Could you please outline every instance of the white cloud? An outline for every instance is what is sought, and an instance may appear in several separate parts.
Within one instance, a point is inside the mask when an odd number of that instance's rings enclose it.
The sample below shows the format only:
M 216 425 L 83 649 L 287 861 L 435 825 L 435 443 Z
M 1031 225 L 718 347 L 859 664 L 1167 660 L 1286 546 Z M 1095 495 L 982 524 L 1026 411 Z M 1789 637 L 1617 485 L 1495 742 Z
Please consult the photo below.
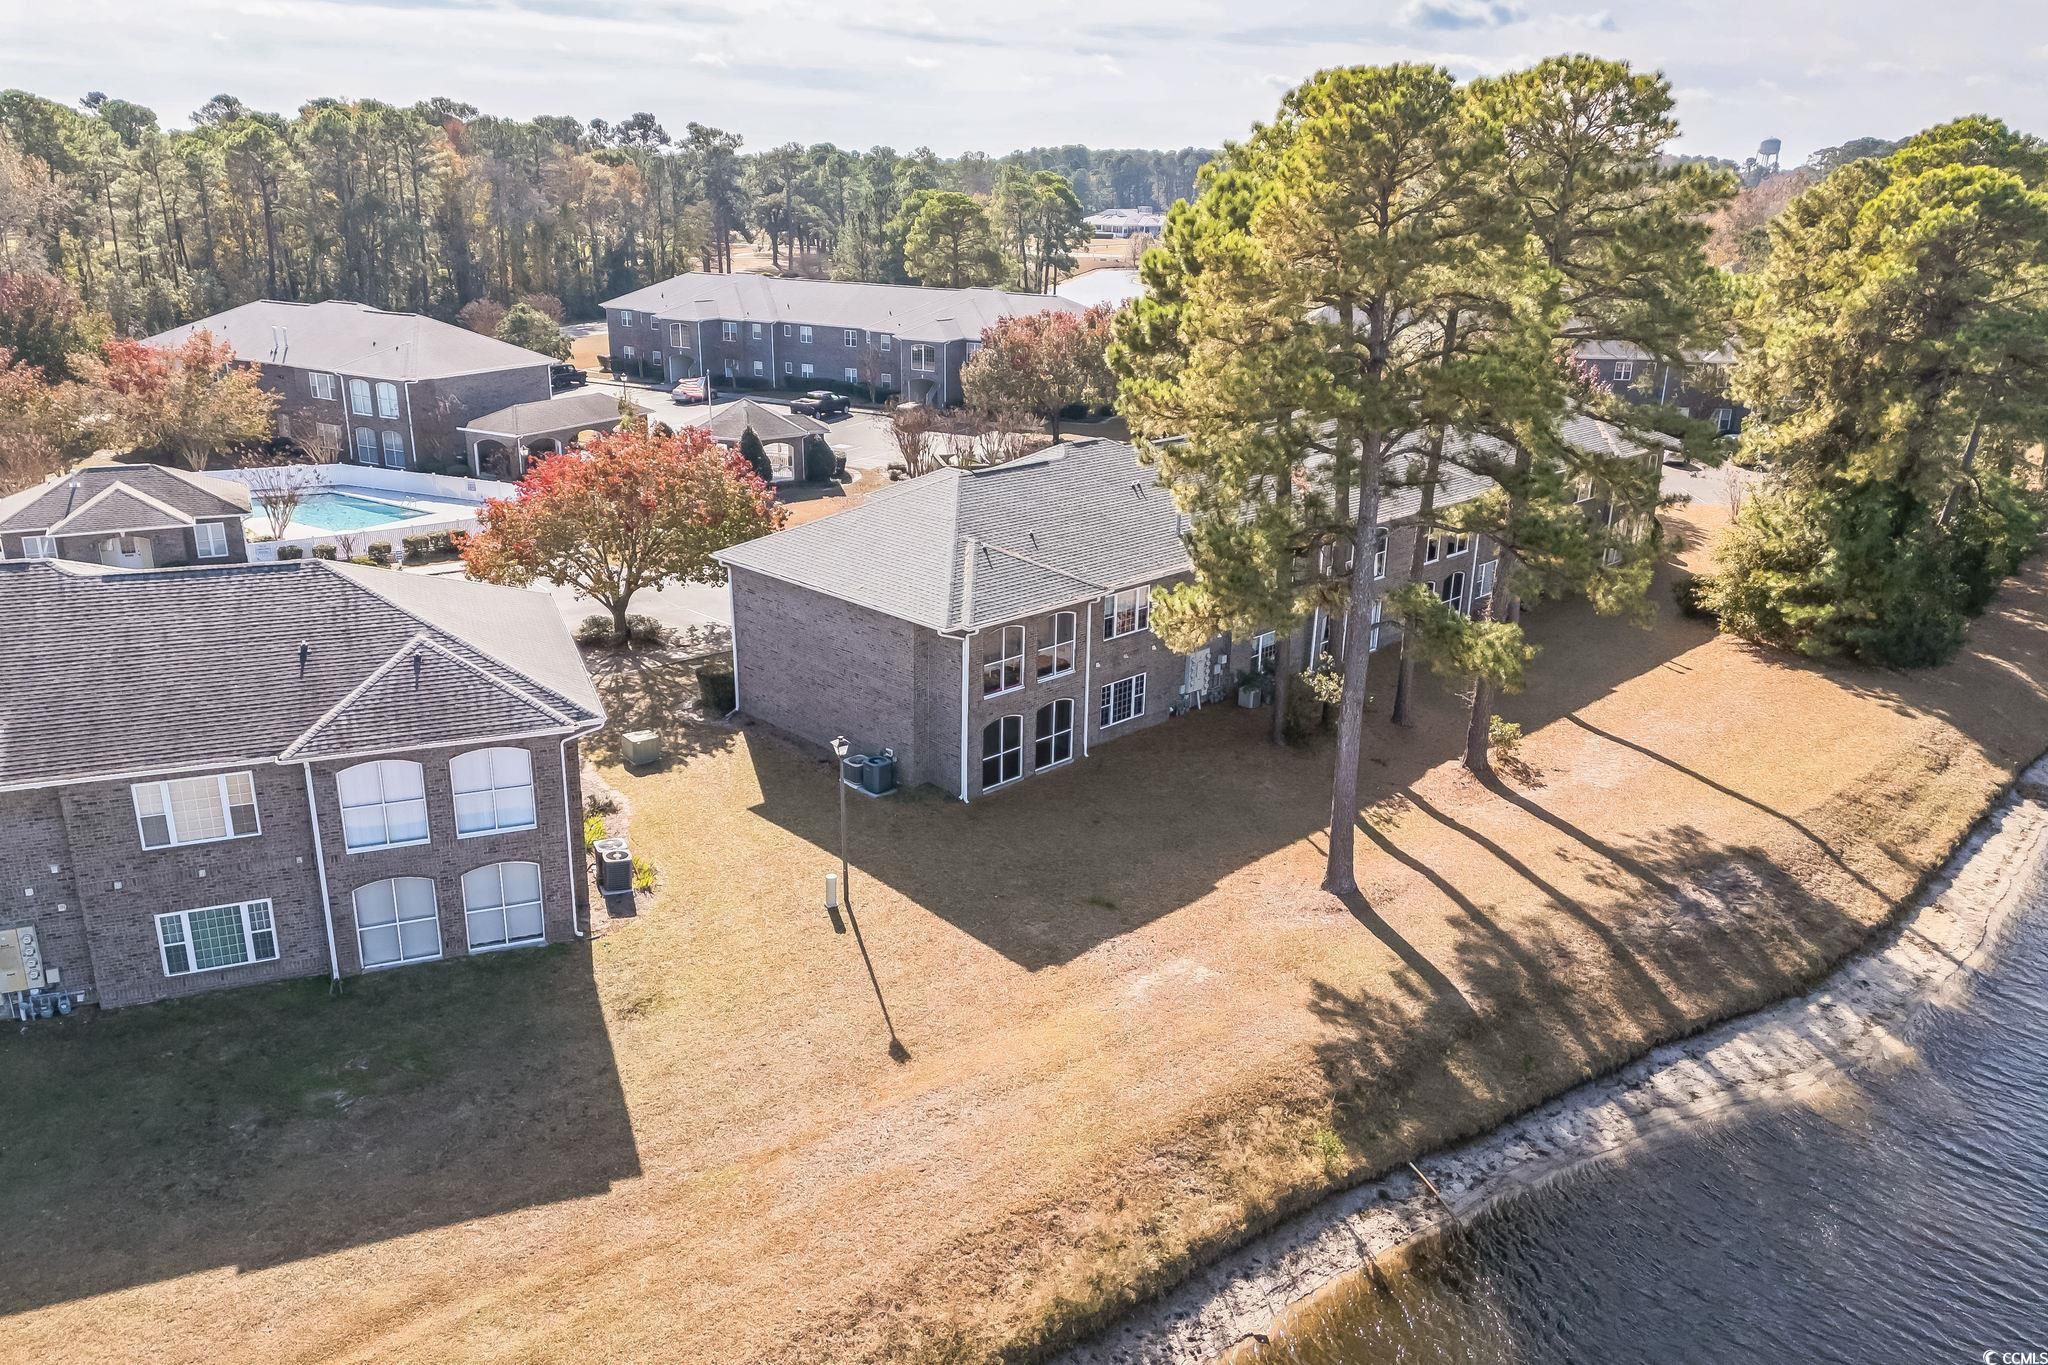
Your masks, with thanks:
M 723 68 L 731 66 L 731 58 L 724 53 L 712 51 L 697 51 L 688 60 L 693 64 Z
M 1095 53 L 1090 55 L 1090 59 L 1103 74 L 1115 78 L 1122 78 L 1125 74 L 1124 70 L 1114 57 L 1106 53 Z
M 1516 0 L 1411 0 L 1400 12 L 1400 22 L 1412 27 L 1437 30 L 1496 29 L 1526 20 L 1529 12 Z
M 935 69 L 942 65 L 941 61 L 934 57 L 911 55 L 906 54 L 903 59 L 906 64 L 916 69 L 923 70 Z

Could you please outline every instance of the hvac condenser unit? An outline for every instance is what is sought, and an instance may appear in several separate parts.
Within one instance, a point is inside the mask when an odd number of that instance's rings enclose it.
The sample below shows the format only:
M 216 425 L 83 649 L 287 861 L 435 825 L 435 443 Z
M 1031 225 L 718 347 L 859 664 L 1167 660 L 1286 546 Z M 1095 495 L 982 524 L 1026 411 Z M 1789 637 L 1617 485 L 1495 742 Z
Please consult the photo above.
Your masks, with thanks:
M 44 968 L 36 931 L 31 926 L 0 931 L 0 995 L 42 988 L 46 984 Z

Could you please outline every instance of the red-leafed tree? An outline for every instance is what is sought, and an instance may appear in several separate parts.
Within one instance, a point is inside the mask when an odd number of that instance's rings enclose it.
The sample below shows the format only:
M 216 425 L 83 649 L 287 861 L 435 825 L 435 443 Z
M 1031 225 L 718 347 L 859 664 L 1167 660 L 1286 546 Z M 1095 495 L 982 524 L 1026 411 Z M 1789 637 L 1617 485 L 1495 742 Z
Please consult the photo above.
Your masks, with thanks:
M 0 345 L 0 496 L 27 487 L 59 473 L 90 451 L 91 433 L 85 391 L 75 383 L 51 384 L 40 366 L 18 361 L 6 347 Z
M 1043 419 L 1057 441 L 1061 412 L 1077 403 L 1108 404 L 1114 399 L 1117 384 L 1106 357 L 1114 308 L 1101 304 L 1082 313 L 1051 311 L 1002 319 L 984 333 L 980 350 L 962 369 L 962 390 L 968 405 L 988 413 L 1024 413 Z
M 109 423 L 109 434 L 135 449 L 162 452 L 196 472 L 238 443 L 267 439 L 272 433 L 277 400 L 262 388 L 255 368 L 237 364 L 233 349 L 202 328 L 176 347 L 155 347 L 126 338 L 108 342 L 100 356 L 81 359 L 76 365 Z
M 716 551 L 779 529 L 785 514 L 771 490 L 742 457 L 719 446 L 699 427 L 670 435 L 624 430 L 593 438 L 582 451 L 548 459 L 527 474 L 516 497 L 486 501 L 480 512 L 481 529 L 466 540 L 463 553 L 470 574 L 481 580 L 525 586 L 539 578 L 571 586 L 604 606 L 612 616 L 615 646 L 628 641 L 628 605 L 638 591 L 677 582 L 718 583 L 725 571 L 712 557 Z

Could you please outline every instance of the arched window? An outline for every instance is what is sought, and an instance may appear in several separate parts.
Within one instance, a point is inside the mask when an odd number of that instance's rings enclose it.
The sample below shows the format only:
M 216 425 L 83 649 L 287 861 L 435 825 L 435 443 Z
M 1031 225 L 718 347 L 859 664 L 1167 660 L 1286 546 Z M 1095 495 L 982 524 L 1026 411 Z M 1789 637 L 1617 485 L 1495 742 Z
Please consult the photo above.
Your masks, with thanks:
M 983 730 L 982 788 L 988 790 L 1019 779 L 1022 774 L 1021 760 L 1022 746 L 1022 715 L 1010 715 L 990 722 Z
M 527 750 L 507 747 L 473 751 L 456 756 L 450 763 L 458 837 L 464 837 L 532 827 L 537 823 L 530 754 Z
M 345 846 L 348 852 L 428 842 L 429 837 L 422 764 L 405 760 L 381 760 L 362 763 L 340 771 L 336 778 L 342 817 Z
M 544 940 L 540 868 L 537 862 L 515 861 L 488 865 L 465 874 L 462 882 L 468 941 L 471 952 Z
M 385 420 L 396 420 L 400 415 L 397 386 L 388 382 L 379 382 L 376 387 L 378 415 Z
M 421 877 L 400 877 L 375 882 L 357 889 L 352 897 L 361 961 L 365 969 L 438 958 L 442 953 L 434 881 Z

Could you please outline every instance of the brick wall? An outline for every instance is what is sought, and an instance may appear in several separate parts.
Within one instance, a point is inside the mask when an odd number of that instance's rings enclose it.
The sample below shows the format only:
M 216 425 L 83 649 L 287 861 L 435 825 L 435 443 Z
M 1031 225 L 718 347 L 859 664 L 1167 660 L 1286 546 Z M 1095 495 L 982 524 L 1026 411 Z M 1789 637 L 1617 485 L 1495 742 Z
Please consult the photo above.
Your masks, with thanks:
M 57 794 L 47 790 L 0 792 L 0 929 L 31 927 L 36 930 L 44 963 L 59 970 L 61 988 L 84 988 L 92 984 L 91 958 L 86 939 L 86 926 Z
M 243 521 L 237 517 L 204 519 L 218 522 L 226 528 L 228 552 L 225 557 L 203 560 L 198 559 L 195 532 L 185 529 L 155 530 L 133 533 L 151 543 L 151 567 L 171 567 L 196 563 L 214 564 L 245 561 L 247 556 Z M 80 536 L 59 536 L 57 543 L 57 556 L 65 560 L 93 563 L 101 563 L 101 549 L 110 536 L 102 534 Z M 22 536 L 15 533 L 0 534 L 0 557 L 20 558 L 22 549 Z

